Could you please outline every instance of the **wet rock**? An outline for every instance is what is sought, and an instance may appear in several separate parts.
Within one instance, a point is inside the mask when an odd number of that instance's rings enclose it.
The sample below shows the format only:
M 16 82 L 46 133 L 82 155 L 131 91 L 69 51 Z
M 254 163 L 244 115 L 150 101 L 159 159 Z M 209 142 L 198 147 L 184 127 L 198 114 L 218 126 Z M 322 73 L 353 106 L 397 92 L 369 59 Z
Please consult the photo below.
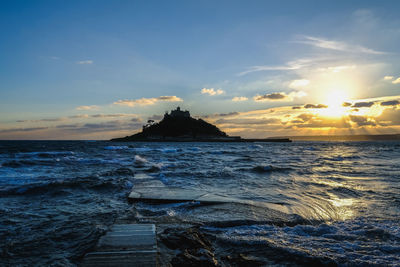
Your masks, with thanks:
M 179 252 L 173 258 L 170 262 L 172 266 L 218 266 L 218 262 L 213 251 L 213 248 L 209 240 L 196 228 L 191 228 L 187 229 L 167 229 L 162 233 L 161 238 L 162 243 L 167 247 L 172 250 L 178 250 Z
M 265 266 L 265 262 L 257 259 L 258 258 L 254 257 L 240 253 L 241 254 L 235 254 L 224 257 L 224 262 L 230 266 Z
M 214 254 L 211 252 L 205 249 L 189 249 L 191 250 L 186 249 L 186 250 L 178 254 L 172 259 L 171 264 L 173 266 L 185 266 L 189 267 L 194 266 L 219 266 Z

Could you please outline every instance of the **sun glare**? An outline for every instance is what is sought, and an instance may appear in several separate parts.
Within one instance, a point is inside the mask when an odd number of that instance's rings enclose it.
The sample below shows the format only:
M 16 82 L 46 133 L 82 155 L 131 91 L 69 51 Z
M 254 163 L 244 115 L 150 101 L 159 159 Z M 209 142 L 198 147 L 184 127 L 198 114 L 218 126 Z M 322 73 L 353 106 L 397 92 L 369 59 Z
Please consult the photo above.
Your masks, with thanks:
M 343 107 L 343 103 L 348 99 L 348 96 L 346 92 L 342 90 L 332 90 L 327 93 L 323 102 L 324 104 L 328 106 L 327 108 L 319 110 L 319 113 L 324 116 L 331 117 L 340 117 L 346 114 L 347 108 Z

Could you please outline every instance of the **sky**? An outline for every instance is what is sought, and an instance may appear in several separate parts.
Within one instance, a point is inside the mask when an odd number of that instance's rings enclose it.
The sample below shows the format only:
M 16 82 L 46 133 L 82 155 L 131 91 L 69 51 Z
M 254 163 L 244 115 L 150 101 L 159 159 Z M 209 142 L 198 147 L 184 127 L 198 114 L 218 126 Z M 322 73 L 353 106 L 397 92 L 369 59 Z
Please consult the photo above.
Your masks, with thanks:
M 0 1 L 0 139 L 87 139 L 105 139 L 130 135 L 139 131 L 148 119 L 160 120 L 165 112 L 179 107 L 190 111 L 191 115 L 215 124 L 228 134 L 254 138 L 297 135 L 391 134 L 400 132 L 400 1 L 190 1 L 72 1 L 53 0 L 49 1 Z

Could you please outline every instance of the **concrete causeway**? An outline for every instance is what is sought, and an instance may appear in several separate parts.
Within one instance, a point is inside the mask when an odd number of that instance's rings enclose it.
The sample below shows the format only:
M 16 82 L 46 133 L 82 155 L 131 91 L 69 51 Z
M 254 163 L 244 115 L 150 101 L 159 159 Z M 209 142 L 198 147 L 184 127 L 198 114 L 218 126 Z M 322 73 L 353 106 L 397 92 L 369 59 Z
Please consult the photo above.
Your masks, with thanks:
M 155 228 L 155 224 L 115 224 L 107 234 L 101 237 L 96 247 L 95 251 L 86 254 L 83 261 L 82 266 L 88 266 L 99 267 L 108 266 L 112 267 L 123 266 L 132 266 L 136 267 L 145 266 L 157 266 L 157 249 Z

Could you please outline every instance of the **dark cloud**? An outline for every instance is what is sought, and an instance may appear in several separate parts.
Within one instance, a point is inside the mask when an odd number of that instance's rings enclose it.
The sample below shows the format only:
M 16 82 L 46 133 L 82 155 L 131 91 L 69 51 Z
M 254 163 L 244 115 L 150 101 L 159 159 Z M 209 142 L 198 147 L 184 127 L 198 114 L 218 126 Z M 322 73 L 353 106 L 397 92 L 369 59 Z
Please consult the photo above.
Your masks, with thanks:
M 225 117 L 239 115 L 239 112 L 231 112 L 227 113 L 225 113 L 215 114 L 220 117 Z
M 284 93 L 270 93 L 272 94 L 259 95 L 254 97 L 255 102 L 256 101 L 271 100 L 281 100 L 287 97 Z
M 388 108 L 384 110 L 380 116 L 376 118 L 376 122 L 377 121 L 381 124 L 387 126 L 393 126 L 400 125 L 400 109 L 396 109 Z
M 114 118 L 125 117 L 138 116 L 135 114 L 93 114 L 95 115 L 91 115 L 90 117 L 95 118 Z
M 149 116 L 147 120 L 159 121 L 163 119 L 163 115 L 154 115 L 150 117 Z
M 63 129 L 70 128 L 75 128 L 79 126 L 81 124 L 65 124 L 61 125 L 57 125 L 55 128 Z
M 56 122 L 65 121 L 69 119 L 73 119 L 90 118 L 88 117 L 95 118 L 112 118 L 127 117 L 131 117 L 138 116 L 135 114 L 97 114 L 91 115 L 83 114 L 79 114 L 77 115 L 73 115 L 66 117 L 52 118 L 48 118 L 33 120 L 18 120 L 17 122 L 21 123 L 30 122 L 35 122 L 33 123 L 40 122 Z
M 54 122 L 63 121 L 67 119 L 63 117 L 59 118 L 47 118 L 35 120 L 17 120 L 16 122 L 20 123 L 31 122 L 37 123 L 38 122 Z
M 314 116 L 314 115 L 306 113 L 305 113 L 298 115 L 297 118 L 302 120 L 303 123 L 308 121 L 312 119 Z
M 178 98 L 175 96 L 161 96 L 156 99 L 158 99 L 164 101 L 176 100 Z
M 328 108 L 328 106 L 323 104 L 307 104 L 303 106 L 305 107 L 303 108 L 310 109 L 317 109 L 324 108 Z
M 224 117 L 235 116 L 241 114 L 238 112 L 231 112 L 227 113 L 219 113 L 210 115 L 200 116 L 203 118 L 211 118 Z
M 295 126 L 298 128 L 350 128 L 351 126 L 347 121 L 343 119 L 339 120 L 320 120 L 314 119 L 307 122 L 308 123 L 300 124 L 296 124 Z
M 373 105 L 374 105 L 375 102 L 356 102 L 358 103 L 354 103 L 351 107 L 355 108 L 370 107 Z
M 291 123 L 296 124 L 300 124 L 305 122 L 301 120 L 300 120 L 292 120 Z
M 348 119 L 344 118 L 332 119 L 327 119 L 314 114 L 304 113 L 302 113 L 289 123 L 286 129 L 297 128 L 349 128 L 352 126 L 348 123 Z
M 350 120 L 355 123 L 359 126 L 376 126 L 376 123 L 369 118 L 370 117 L 365 116 L 349 115 Z
M 276 124 L 281 122 L 280 120 L 275 118 L 270 118 L 272 119 L 220 119 L 215 122 L 218 124 L 228 124 L 245 125 L 264 124 Z
M 77 114 L 79 115 L 74 115 L 67 117 L 71 119 L 83 118 L 87 118 L 90 116 L 86 114 Z
M 380 103 L 381 106 L 395 106 L 400 104 L 400 101 L 396 100 L 393 100 L 389 101 L 385 101 Z
M 123 120 L 116 120 L 112 121 L 97 123 L 90 123 L 80 124 L 82 123 L 71 124 L 59 125 L 55 127 L 64 130 L 83 133 L 94 132 L 113 131 L 126 130 L 130 130 L 134 131 L 139 129 L 142 127 L 142 123 L 138 123 L 137 121 L 128 120 L 129 121 Z M 136 118 L 132 119 L 136 120 Z
M 42 130 L 48 129 L 48 127 L 33 127 L 29 128 L 13 128 L 0 130 L 0 133 L 4 133 L 17 132 L 28 132 Z
M 297 106 L 293 106 L 292 108 L 293 110 L 297 109 L 301 109 L 303 107 Z
M 350 107 L 352 104 L 348 102 L 343 102 L 342 105 L 344 107 Z
M 302 124 L 298 124 L 294 125 L 298 128 L 350 128 L 351 126 L 344 118 L 333 120 L 320 119 L 318 118 L 314 118 Z

